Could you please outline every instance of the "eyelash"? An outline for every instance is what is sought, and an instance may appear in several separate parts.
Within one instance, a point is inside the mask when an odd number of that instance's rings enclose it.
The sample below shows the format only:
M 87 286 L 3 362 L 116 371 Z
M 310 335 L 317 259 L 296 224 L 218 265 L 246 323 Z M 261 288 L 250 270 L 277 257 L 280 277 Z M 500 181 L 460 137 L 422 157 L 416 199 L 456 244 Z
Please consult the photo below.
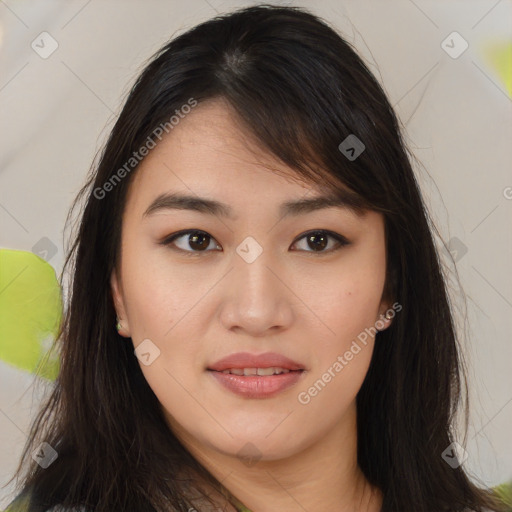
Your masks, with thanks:
M 186 235 L 195 234 L 204 234 L 212 240 L 216 239 L 204 231 L 196 229 L 186 230 L 174 233 L 168 236 L 158 243 L 161 245 L 168 246 L 173 250 L 183 253 L 187 256 L 196 257 L 204 253 L 213 252 L 212 250 L 208 250 L 198 251 L 181 249 L 175 246 L 171 247 L 175 240 Z M 343 236 L 328 230 L 316 229 L 318 230 L 311 230 L 301 235 L 291 244 L 294 245 L 299 241 L 311 234 L 324 235 L 334 239 L 338 244 L 336 247 L 329 250 L 318 251 L 306 250 L 301 252 L 311 253 L 316 256 L 320 256 L 324 254 L 328 254 L 339 250 L 345 246 L 350 245 L 350 242 Z

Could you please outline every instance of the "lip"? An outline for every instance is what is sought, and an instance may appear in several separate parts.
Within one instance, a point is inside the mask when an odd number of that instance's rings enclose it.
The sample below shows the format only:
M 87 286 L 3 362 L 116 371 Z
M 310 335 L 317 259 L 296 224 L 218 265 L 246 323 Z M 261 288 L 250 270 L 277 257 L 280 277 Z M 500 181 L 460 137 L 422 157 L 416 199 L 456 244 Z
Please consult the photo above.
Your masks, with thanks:
M 207 368 L 208 372 L 225 388 L 233 393 L 246 398 L 270 398 L 296 384 L 303 376 L 306 370 L 304 366 L 280 354 L 270 352 L 256 355 L 248 353 L 235 353 L 219 360 Z M 247 375 L 238 375 L 222 373 L 224 370 L 236 368 L 268 368 L 271 367 L 279 367 L 289 370 L 289 372 L 269 376 Z
M 280 354 L 271 352 L 256 355 L 244 352 L 235 353 L 219 360 L 206 369 L 221 372 L 226 369 L 237 368 L 260 368 L 279 367 L 290 370 L 305 370 L 304 366 Z
M 242 397 L 256 399 L 270 398 L 298 383 L 303 377 L 306 372 L 302 370 L 297 370 L 270 376 L 260 376 L 256 375 L 242 376 L 231 374 L 227 374 L 217 371 L 211 370 L 208 372 L 219 383 L 226 389 Z

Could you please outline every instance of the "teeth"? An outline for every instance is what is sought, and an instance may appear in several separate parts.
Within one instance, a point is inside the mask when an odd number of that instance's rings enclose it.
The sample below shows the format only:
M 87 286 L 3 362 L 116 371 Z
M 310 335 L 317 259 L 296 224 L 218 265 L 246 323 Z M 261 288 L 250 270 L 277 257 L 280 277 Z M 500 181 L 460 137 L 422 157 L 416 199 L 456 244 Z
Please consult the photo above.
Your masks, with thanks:
M 258 368 L 257 370 L 257 374 L 260 376 L 267 376 L 272 375 L 277 373 L 281 373 L 280 369 L 272 367 L 268 368 Z
M 270 367 L 268 368 L 243 368 L 245 369 L 237 368 L 227 369 L 222 371 L 222 373 L 229 374 L 241 375 L 246 376 L 252 376 L 256 375 L 261 376 L 270 376 L 276 374 L 287 373 L 291 370 L 278 367 Z

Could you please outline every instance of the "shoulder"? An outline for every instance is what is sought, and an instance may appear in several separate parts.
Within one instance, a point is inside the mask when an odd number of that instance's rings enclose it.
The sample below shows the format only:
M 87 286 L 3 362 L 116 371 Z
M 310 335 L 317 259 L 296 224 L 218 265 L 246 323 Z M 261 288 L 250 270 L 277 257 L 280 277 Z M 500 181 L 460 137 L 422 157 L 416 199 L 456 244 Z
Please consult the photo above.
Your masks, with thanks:
M 16 497 L 16 498 L 3 512 L 30 512 L 30 493 L 24 492 Z M 44 512 L 89 512 L 83 507 L 64 507 L 60 505 L 56 505 L 44 510 Z
M 65 507 L 61 505 L 56 505 L 44 510 L 44 512 L 90 512 L 84 507 L 77 507 L 79 506 L 71 507 Z
M 5 512 L 26 512 L 29 510 L 30 496 L 26 493 L 22 493 L 15 498 L 13 502 L 10 503 L 4 511 Z
M 60 505 L 55 505 L 57 506 L 51 507 L 52 508 L 46 510 L 45 512 L 90 512 L 84 507 L 64 507 Z

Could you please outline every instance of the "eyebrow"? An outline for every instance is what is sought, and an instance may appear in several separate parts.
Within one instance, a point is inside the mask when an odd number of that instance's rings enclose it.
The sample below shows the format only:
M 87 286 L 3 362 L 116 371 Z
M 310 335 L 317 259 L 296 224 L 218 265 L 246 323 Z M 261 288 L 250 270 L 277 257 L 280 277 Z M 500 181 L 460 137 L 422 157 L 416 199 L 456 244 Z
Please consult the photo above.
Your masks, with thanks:
M 162 193 L 153 200 L 142 216 L 146 217 L 163 210 L 188 210 L 210 215 L 220 216 L 228 219 L 235 220 L 236 218 L 230 205 L 212 199 L 179 193 Z M 295 216 L 312 212 L 318 210 L 333 207 L 347 209 L 358 216 L 362 216 L 365 211 L 361 197 L 355 193 L 347 190 L 339 190 L 335 195 L 319 196 L 289 201 L 282 203 L 279 210 L 280 217 Z

